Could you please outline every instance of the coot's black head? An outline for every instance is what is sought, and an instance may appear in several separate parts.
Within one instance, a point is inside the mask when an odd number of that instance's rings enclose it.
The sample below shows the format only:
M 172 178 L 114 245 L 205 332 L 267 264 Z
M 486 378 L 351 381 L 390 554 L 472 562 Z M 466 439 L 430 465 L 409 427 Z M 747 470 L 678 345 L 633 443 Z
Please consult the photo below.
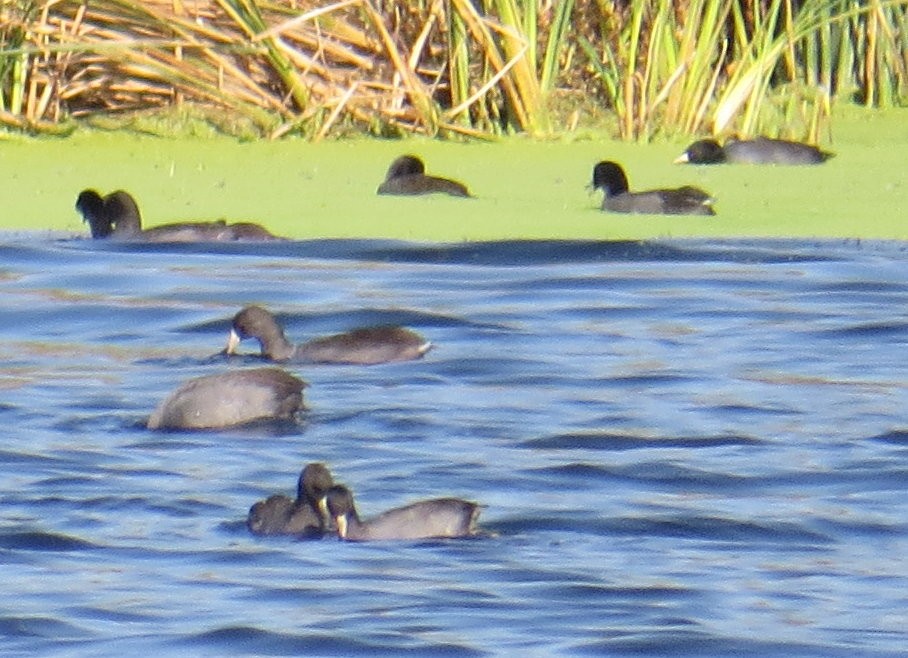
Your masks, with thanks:
M 425 173 L 425 166 L 422 160 L 416 156 L 410 155 L 405 155 L 399 157 L 393 161 L 388 170 L 386 176 L 386 180 L 390 180 L 402 176 L 417 175 L 421 175 Z
M 622 167 L 617 163 L 610 161 L 601 161 L 594 166 L 592 186 L 595 189 L 603 189 L 607 197 L 618 195 L 627 192 L 629 188 L 626 175 Z
M 272 313 L 260 306 L 252 305 L 244 308 L 235 315 L 232 322 L 232 329 L 241 339 L 250 338 L 261 339 L 275 333 L 282 333 L 276 319 Z
M 104 201 L 105 211 L 114 228 L 114 232 L 119 236 L 124 235 L 128 236 L 141 233 L 141 215 L 137 204 L 133 196 L 125 191 L 119 190 L 107 195 Z
M 322 463 L 310 463 L 305 466 L 300 475 L 298 482 L 298 500 L 306 500 L 314 505 L 318 505 L 335 483 L 328 468 Z
M 715 164 L 725 162 L 726 156 L 722 146 L 716 141 L 711 139 L 707 139 L 697 141 L 690 145 L 684 153 L 675 160 L 675 163 L 706 164 Z
M 75 206 L 76 210 L 83 216 L 83 221 L 89 224 L 92 238 L 107 238 L 113 231 L 113 224 L 108 214 L 105 210 L 105 203 L 103 198 L 95 189 L 86 189 L 79 193 Z

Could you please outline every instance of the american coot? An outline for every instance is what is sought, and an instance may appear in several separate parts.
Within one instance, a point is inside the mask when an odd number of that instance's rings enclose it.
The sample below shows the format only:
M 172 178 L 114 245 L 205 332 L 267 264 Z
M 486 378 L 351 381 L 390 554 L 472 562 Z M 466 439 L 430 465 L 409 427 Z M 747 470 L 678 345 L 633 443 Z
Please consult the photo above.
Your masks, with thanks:
M 797 165 L 822 163 L 835 155 L 811 145 L 785 140 L 758 137 L 750 140 L 728 140 L 724 146 L 711 139 L 700 140 L 690 145 L 685 152 L 673 162 L 677 163 L 706 164 L 732 163 Z
M 603 189 L 605 193 L 602 205 L 603 210 L 620 213 L 677 214 L 715 215 L 711 205 L 713 201 L 709 194 L 695 187 L 688 186 L 672 189 L 659 189 L 636 192 L 629 192 L 627 178 L 620 164 L 609 161 L 601 161 L 594 166 L 592 188 Z
M 278 368 L 260 368 L 231 371 L 195 378 L 184 383 L 163 400 L 147 420 L 147 429 L 206 429 L 226 427 L 262 420 L 292 420 L 300 410 L 304 409 L 302 389 L 307 385 L 302 380 Z
M 477 534 L 475 524 L 481 510 L 479 505 L 469 501 L 453 498 L 442 498 L 422 501 L 387 511 L 367 521 L 360 521 L 356 510 L 352 492 L 342 485 L 335 485 L 327 493 L 327 507 L 336 524 L 339 538 L 350 541 L 409 540 L 435 538 L 467 537 Z
M 325 503 L 325 496 L 333 484 L 331 473 L 323 463 L 310 463 L 305 466 L 298 479 L 296 501 L 282 494 L 276 494 L 251 506 L 247 518 L 247 526 L 252 533 L 258 535 L 297 535 L 308 538 L 321 537 L 327 527 L 330 519 Z
M 311 340 L 295 346 L 286 339 L 284 332 L 270 312 L 260 306 L 248 306 L 235 315 L 225 351 L 226 354 L 234 354 L 241 340 L 247 338 L 257 338 L 263 356 L 273 361 L 293 361 L 315 363 L 335 363 L 369 365 L 391 362 L 419 359 L 431 348 L 431 343 L 413 331 L 397 326 L 381 326 L 361 328 L 344 333 Z
M 471 197 L 468 189 L 461 183 L 450 179 L 425 175 L 425 166 L 421 159 L 412 155 L 404 155 L 393 161 L 387 172 L 385 181 L 378 187 L 377 193 L 381 195 L 422 195 L 436 193 L 441 193 L 461 197 Z
M 76 208 L 83 216 L 83 221 L 89 224 L 92 237 L 98 239 L 132 240 L 150 242 L 258 241 L 282 240 L 259 225 L 246 222 L 228 224 L 224 221 L 173 223 L 142 230 L 140 212 L 136 201 L 127 191 L 119 190 L 102 197 L 96 190 L 82 190 L 77 199 Z

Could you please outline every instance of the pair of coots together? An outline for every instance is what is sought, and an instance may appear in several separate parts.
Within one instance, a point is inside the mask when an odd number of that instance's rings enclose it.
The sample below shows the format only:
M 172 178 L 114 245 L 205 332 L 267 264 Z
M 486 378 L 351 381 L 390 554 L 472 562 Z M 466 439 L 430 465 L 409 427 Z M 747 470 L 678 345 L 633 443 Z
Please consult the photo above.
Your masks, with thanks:
M 83 216 L 84 221 L 89 224 L 91 234 L 94 239 L 137 240 L 148 242 L 251 241 L 269 241 L 282 240 L 258 224 L 249 222 L 231 223 L 221 220 L 206 222 L 186 222 L 167 224 L 143 230 L 138 205 L 133 197 L 122 189 L 102 197 L 95 189 L 82 190 L 77 199 L 76 208 Z
M 266 367 L 231 371 L 191 379 L 167 396 L 152 413 L 147 423 L 148 429 L 210 429 L 244 424 L 262 420 L 291 420 L 304 408 L 303 393 L 305 382 L 280 368 Z M 318 364 L 370 365 L 419 359 L 432 347 L 431 343 L 416 332 L 400 326 L 378 326 L 361 328 L 339 334 L 314 339 L 295 345 L 289 342 L 275 317 L 261 306 L 248 306 L 234 316 L 224 354 L 234 355 L 242 339 L 251 338 L 259 341 L 261 357 L 269 361 Z
M 713 198 L 700 188 L 689 186 L 633 192 L 629 191 L 628 180 L 621 166 L 615 162 L 603 161 L 594 166 L 593 189 L 602 189 L 605 193 L 602 210 L 623 213 L 714 215 Z M 750 140 L 730 140 L 723 146 L 714 140 L 701 140 L 691 144 L 674 163 L 707 164 L 719 164 L 723 163 L 746 164 L 808 165 L 822 163 L 833 155 L 814 146 L 791 141 L 760 137 Z
M 477 534 L 476 524 L 481 508 L 477 503 L 457 498 L 439 498 L 420 501 L 386 511 L 368 520 L 359 518 L 352 491 L 344 485 L 336 484 L 328 468 L 322 463 L 310 463 L 304 467 L 298 479 L 296 500 L 281 494 L 275 494 L 251 506 L 247 518 L 247 526 L 252 533 L 259 535 L 292 535 L 302 538 L 319 538 L 328 532 L 335 532 L 340 539 L 351 541 L 401 540 L 465 537 Z

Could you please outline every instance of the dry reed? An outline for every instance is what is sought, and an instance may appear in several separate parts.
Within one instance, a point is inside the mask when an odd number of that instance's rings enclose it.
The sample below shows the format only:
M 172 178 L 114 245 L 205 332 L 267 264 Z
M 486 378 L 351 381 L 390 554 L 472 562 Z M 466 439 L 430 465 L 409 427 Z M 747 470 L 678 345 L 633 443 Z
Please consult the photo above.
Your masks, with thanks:
M 97 0 L 0 0 L 0 124 L 35 131 L 66 131 L 74 119 L 101 114 L 116 115 L 183 106 L 207 107 L 251 126 L 255 134 L 272 138 L 296 132 L 314 140 L 351 130 L 376 134 L 487 137 L 514 131 L 543 136 L 564 129 L 564 116 L 552 115 L 552 96 L 573 91 L 615 113 L 622 137 L 646 140 L 657 132 L 795 132 L 815 136 L 834 96 L 855 95 L 866 105 L 895 105 L 908 97 L 908 0 L 872 0 L 858 5 L 842 0 L 766 0 L 756 3 L 715 0 L 616 2 L 579 0 L 343 0 L 328 3 L 305 0 Z

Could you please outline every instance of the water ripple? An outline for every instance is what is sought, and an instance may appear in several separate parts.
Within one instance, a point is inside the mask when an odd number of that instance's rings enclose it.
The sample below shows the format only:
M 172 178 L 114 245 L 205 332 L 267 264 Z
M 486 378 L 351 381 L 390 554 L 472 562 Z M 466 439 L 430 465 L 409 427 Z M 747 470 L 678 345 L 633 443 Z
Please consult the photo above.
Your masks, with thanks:
M 897 656 L 907 644 L 904 555 L 908 549 L 905 450 L 908 249 L 903 243 L 828 241 L 525 241 L 449 244 L 332 240 L 251 245 L 136 245 L 19 234 L 0 241 L 0 411 L 7 429 L 0 457 L 3 575 L 2 655 L 104 656 L 144 652 L 159 655 L 660 655 Z M 424 333 L 436 346 L 422 361 L 371 367 L 287 365 L 306 382 L 307 411 L 298 423 L 258 424 L 224 431 L 151 433 L 143 426 L 153 406 L 180 381 L 217 370 L 259 365 L 260 357 L 220 358 L 233 314 L 250 302 L 271 307 L 295 341 L 371 323 L 403 323 Z M 482 502 L 480 538 L 360 544 L 251 536 L 244 523 L 250 504 L 275 492 L 294 496 L 300 467 L 308 461 L 327 461 L 338 479 L 354 487 L 363 517 L 424 497 L 461 496 Z

